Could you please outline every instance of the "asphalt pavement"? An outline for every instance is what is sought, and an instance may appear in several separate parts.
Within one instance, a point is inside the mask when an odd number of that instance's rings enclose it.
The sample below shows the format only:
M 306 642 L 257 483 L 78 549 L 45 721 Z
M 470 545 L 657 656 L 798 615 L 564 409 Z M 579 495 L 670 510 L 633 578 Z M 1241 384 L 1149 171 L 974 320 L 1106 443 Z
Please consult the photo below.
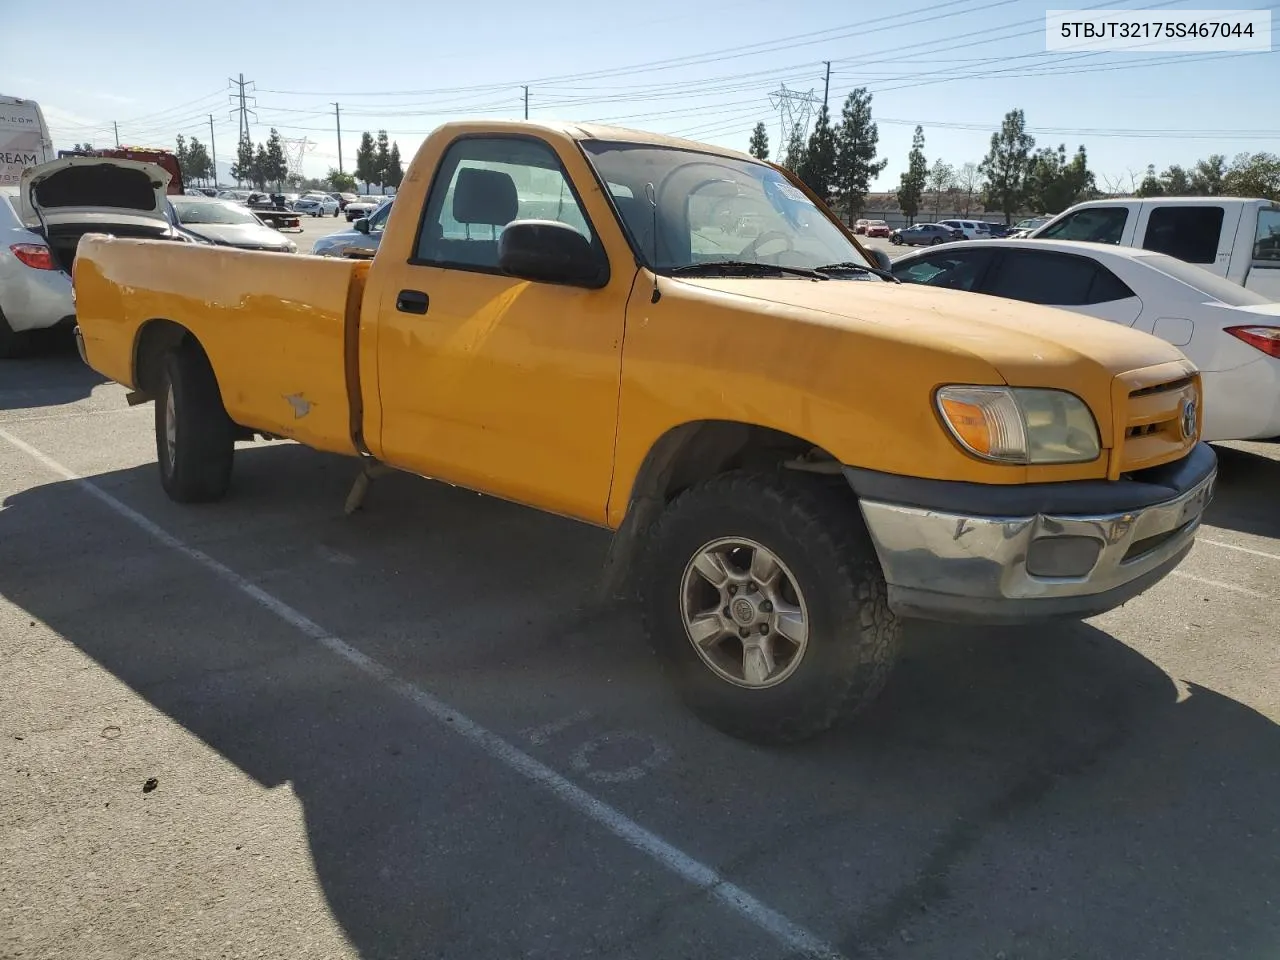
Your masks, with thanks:
M 0 958 L 572 958 L 970 958 L 1178 960 L 1273 957 L 1280 939 L 1280 655 L 1280 446 L 1222 446 L 1220 488 L 1197 546 L 1177 573 L 1118 611 L 1088 622 L 1000 630 L 911 625 L 905 655 L 883 699 L 858 722 L 798 748 L 757 749 L 697 723 L 677 702 L 626 610 L 595 607 L 588 597 L 607 544 L 600 531 L 408 475 L 376 480 L 362 512 L 343 515 L 353 464 L 281 441 L 240 446 L 232 494 L 221 504 L 184 508 L 165 499 L 156 476 L 152 405 L 135 406 L 67 351 L 0 366 L 0 941 Z

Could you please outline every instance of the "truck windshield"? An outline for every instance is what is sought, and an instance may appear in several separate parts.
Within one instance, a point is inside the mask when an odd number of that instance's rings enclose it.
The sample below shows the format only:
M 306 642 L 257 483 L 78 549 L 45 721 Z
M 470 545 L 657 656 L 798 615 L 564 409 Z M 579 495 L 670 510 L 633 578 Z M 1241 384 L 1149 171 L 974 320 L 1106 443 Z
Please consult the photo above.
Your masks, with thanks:
M 720 261 L 808 269 L 837 264 L 873 266 L 819 208 L 777 171 L 764 164 L 726 156 L 654 145 L 586 140 L 582 146 L 602 182 L 606 183 L 636 251 L 656 270 L 663 273 Z

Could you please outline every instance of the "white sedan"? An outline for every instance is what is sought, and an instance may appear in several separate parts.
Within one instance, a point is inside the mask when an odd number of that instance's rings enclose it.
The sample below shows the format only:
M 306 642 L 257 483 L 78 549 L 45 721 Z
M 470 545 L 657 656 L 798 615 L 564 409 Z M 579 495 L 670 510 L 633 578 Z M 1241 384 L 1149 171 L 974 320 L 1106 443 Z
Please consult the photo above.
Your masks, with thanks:
M 1104 244 L 1040 240 L 990 240 L 979 245 L 955 242 L 901 257 L 892 262 L 892 271 L 899 280 L 1058 307 L 1128 326 L 1153 334 L 1177 346 L 1202 372 L 1205 411 L 1202 439 L 1212 441 L 1280 438 L 1280 305 L 1196 266 L 1153 251 Z
M 302 196 L 293 203 L 293 210 L 300 214 L 309 214 L 314 217 L 329 216 L 327 215 L 338 216 L 340 206 L 338 200 L 326 194 L 315 193 Z

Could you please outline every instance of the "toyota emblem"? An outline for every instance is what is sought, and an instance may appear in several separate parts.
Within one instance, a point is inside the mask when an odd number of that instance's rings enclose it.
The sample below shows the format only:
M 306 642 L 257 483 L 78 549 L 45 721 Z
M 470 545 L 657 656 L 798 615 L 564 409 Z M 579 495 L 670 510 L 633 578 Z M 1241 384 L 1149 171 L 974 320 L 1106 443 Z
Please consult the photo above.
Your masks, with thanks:
M 1183 402 L 1181 417 L 1181 428 L 1184 438 L 1191 438 L 1196 435 L 1198 424 L 1198 407 L 1195 399 L 1189 398 Z

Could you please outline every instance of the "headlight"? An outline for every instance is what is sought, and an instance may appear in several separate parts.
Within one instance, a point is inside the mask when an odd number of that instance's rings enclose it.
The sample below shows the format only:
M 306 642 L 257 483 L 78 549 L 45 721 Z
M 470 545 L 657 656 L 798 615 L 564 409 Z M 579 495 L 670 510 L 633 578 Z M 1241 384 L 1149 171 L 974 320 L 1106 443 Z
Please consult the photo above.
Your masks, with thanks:
M 937 406 L 944 422 L 961 445 L 974 455 L 986 460 L 1020 464 L 1053 464 L 1087 462 L 1098 458 L 1101 449 L 1097 426 L 1089 407 L 1078 397 L 1062 390 L 990 386 L 946 386 L 937 391 Z

